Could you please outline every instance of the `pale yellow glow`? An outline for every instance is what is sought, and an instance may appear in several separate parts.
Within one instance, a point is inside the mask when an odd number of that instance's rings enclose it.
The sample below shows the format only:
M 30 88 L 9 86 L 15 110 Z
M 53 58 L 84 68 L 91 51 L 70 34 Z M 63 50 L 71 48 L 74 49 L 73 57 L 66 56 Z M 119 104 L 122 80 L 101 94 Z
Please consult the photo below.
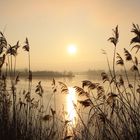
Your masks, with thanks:
M 119 27 L 120 37 L 121 40 L 117 49 L 117 52 L 121 53 L 123 47 L 119 47 L 121 46 L 127 47 L 130 41 L 133 36 L 130 31 L 132 28 L 132 22 L 140 25 L 139 11 L 140 7 L 140 0 L 127 0 L 127 7 L 126 4 L 126 0 L 83 0 L 17 0 L 0 0 L 0 31 L 4 32 L 4 34 L 7 40 L 8 44 L 15 45 L 17 40 L 21 40 L 20 41 L 21 46 L 24 45 L 25 37 L 28 37 L 30 46 L 31 60 L 31 67 L 33 71 L 43 70 L 58 71 L 86 71 L 89 69 L 107 69 L 105 58 L 101 51 L 101 49 L 107 50 L 110 63 L 112 60 L 112 56 L 113 52 L 112 45 L 107 39 L 112 36 L 112 28 L 113 30 L 118 23 Z M 22 46 L 19 50 L 16 68 L 25 70 L 24 69 L 28 67 L 28 60 L 27 53 L 22 51 Z M 68 44 L 76 44 L 77 51 L 73 51 L 68 52 Z
M 68 46 L 68 50 L 69 54 L 75 54 L 77 50 L 76 45 L 72 44 Z
M 71 87 L 68 88 L 69 92 L 67 98 L 67 108 L 68 116 L 68 120 L 72 122 L 71 123 L 74 127 L 76 124 L 76 112 L 74 106 L 75 103 L 76 105 L 76 100 L 77 102 L 76 97 L 75 89 Z

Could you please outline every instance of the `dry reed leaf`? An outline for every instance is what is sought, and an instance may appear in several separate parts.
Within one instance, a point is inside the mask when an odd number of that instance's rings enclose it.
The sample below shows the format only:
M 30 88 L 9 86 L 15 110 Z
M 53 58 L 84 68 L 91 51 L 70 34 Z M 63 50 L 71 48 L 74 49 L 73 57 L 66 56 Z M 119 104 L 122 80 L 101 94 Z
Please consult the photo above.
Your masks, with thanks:
M 0 32 L 1 37 L 0 38 L 0 54 L 4 53 L 3 52 L 3 48 L 7 48 L 7 41 L 2 32 Z
M 99 120 L 105 124 L 107 115 L 103 113 L 99 113 L 101 114 L 98 114 Z
M 24 50 L 28 52 L 29 52 L 30 47 L 29 46 L 28 38 L 26 38 L 25 45 L 23 47 Z
M 51 108 L 51 112 L 53 116 L 56 114 L 56 111 Z
M 137 53 L 139 51 L 140 47 L 140 45 L 136 45 L 132 47 L 131 50 L 135 49 L 133 48 L 137 49 L 136 52 Z
M 140 43 L 140 39 L 137 35 L 136 37 L 132 38 L 130 44 L 135 43 Z
M 104 87 L 102 86 L 98 86 L 97 89 L 97 98 L 99 99 L 104 96 L 105 92 Z
M 74 86 L 75 91 L 77 92 L 80 97 L 81 95 L 84 96 L 88 97 L 89 95 L 89 93 L 85 91 L 84 90 L 83 88 L 76 86 Z
M 67 85 L 62 82 L 57 82 L 60 84 L 61 88 L 61 93 L 65 93 L 68 94 L 68 89 Z
M 124 53 L 126 61 L 131 61 L 132 60 L 132 56 L 127 49 L 124 48 Z
M 41 98 L 44 92 L 43 88 L 41 84 L 41 81 L 39 81 L 37 86 L 36 87 L 35 93 L 36 92 Z
M 139 93 L 140 95 L 140 86 L 139 84 L 137 90 L 136 88 L 137 93 Z
M 7 49 L 6 54 L 7 54 L 11 55 L 16 56 L 17 53 L 14 46 L 11 46 L 9 43 L 9 48 Z
M 86 99 L 84 100 L 78 100 L 78 101 L 81 105 L 85 107 L 88 107 L 94 104 L 92 102 L 90 99 Z
M 62 140 L 68 140 L 74 136 L 67 136 Z
M 119 37 L 118 24 L 115 29 L 112 29 L 113 33 L 113 37 L 111 37 L 107 40 L 114 44 L 115 48 L 118 42 Z
M 83 89 L 85 87 L 87 87 L 92 90 L 96 88 L 98 88 L 96 87 L 100 84 L 98 83 L 92 83 L 92 82 L 88 80 L 84 80 L 83 82 L 82 80 L 82 85 Z
M 52 116 L 48 114 L 48 115 L 43 116 L 42 119 L 44 121 L 50 121 L 52 117 Z
M 118 83 L 117 83 L 119 87 L 122 86 L 124 86 L 124 81 L 121 74 L 120 76 L 119 74 L 119 79 Z
M 4 53 L 2 57 L 0 57 L 0 67 L 1 69 L 5 61 L 5 55 Z
M 104 84 L 106 81 L 109 81 L 109 78 L 107 73 L 103 72 L 102 71 L 101 76 Z
M 127 85 L 130 87 L 128 88 L 133 88 L 132 84 Z
M 116 57 L 117 59 L 116 64 L 119 65 L 123 66 L 124 64 L 124 62 L 122 58 L 118 52 Z
M 133 22 L 133 27 L 131 31 L 132 32 L 136 35 L 133 39 L 132 37 L 130 44 L 135 43 L 140 43 L 140 29 L 138 24 L 134 24 Z
M 135 64 L 137 67 L 139 63 L 137 57 L 135 55 L 134 60 Z
M 18 73 L 15 80 L 15 84 L 16 84 L 20 81 L 19 78 L 19 73 Z
M 138 71 L 138 67 L 135 65 L 134 65 L 129 69 L 133 71 Z
M 69 120 L 65 120 L 65 125 L 66 125 L 72 121 Z
M 54 78 L 53 79 L 52 84 L 54 87 L 56 83 Z
M 112 92 L 108 93 L 109 98 L 108 96 L 107 100 L 107 103 L 111 105 L 112 105 L 112 104 L 114 100 L 118 95 Z

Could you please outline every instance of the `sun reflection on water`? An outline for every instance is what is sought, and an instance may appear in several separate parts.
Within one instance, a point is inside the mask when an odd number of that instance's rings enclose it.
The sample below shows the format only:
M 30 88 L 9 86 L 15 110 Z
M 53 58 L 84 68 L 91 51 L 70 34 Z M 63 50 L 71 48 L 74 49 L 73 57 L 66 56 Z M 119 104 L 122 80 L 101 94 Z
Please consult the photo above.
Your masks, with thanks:
M 77 102 L 75 89 L 73 87 L 69 87 L 68 89 L 67 104 L 68 119 L 70 122 L 71 120 L 71 124 L 73 125 L 73 128 L 76 124 L 76 112 L 74 106 L 74 104 L 78 103 Z

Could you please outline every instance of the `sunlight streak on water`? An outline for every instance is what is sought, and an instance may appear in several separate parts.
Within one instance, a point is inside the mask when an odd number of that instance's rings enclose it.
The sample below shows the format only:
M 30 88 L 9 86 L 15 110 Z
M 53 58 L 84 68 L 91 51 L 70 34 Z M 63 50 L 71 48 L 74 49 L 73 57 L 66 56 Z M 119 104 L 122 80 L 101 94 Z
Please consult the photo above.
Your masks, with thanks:
M 69 87 L 68 90 L 69 90 L 67 98 L 67 108 L 68 116 L 68 120 L 72 122 L 71 123 L 74 127 L 76 124 L 76 112 L 74 108 L 74 104 L 78 103 L 77 102 L 75 89 L 71 87 Z

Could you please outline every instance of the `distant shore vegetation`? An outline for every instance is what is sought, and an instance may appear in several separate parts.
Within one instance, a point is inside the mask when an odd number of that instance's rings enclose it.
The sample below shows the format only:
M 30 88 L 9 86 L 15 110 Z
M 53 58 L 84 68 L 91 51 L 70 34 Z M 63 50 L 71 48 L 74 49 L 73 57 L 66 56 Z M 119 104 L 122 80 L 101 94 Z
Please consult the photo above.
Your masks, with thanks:
M 89 70 L 79 73 L 80 74 L 91 76 L 101 76 L 101 73 L 105 72 L 109 74 L 109 71 L 107 70 L 96 70 L 92 69 L 94 70 L 89 69 Z M 125 72 L 123 70 L 119 69 L 120 70 L 116 70 L 116 75 L 120 75 L 121 72 L 121 75 L 125 75 Z M 131 69 L 129 70 L 127 70 L 127 71 L 128 76 L 131 76 L 129 77 L 134 76 L 134 74 Z
M 41 71 L 32 71 L 32 76 L 35 77 L 55 77 L 53 78 L 58 77 L 74 77 L 75 76 L 73 72 L 71 71 L 62 71 L 64 72 L 54 71 L 43 70 Z M 17 72 L 19 73 L 21 77 L 26 77 L 28 73 L 28 70 L 22 70 Z

